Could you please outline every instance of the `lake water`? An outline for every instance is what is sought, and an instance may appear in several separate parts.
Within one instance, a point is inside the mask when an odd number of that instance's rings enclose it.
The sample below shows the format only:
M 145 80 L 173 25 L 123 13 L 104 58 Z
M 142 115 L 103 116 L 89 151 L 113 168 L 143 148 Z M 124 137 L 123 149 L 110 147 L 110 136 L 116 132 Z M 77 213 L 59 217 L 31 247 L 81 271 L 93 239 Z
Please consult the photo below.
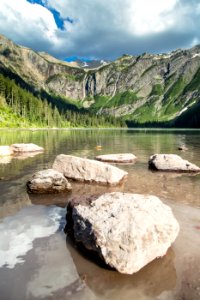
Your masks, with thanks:
M 152 300 L 200 300 L 200 174 L 193 175 L 174 173 L 151 172 L 148 168 L 148 162 L 149 156 L 155 153 L 174 153 L 200 166 L 200 131 L 118 130 L 42 130 L 38 131 L 18 130 L 0 130 L 0 145 L 9 145 L 13 143 L 34 143 L 44 147 L 45 151 L 32 157 L 0 158 L 0 296 L 2 300 L 46 299 L 93 300 L 99 299 Z M 72 197 L 87 195 L 100 194 L 111 191 L 118 191 L 156 195 L 172 208 L 173 212 L 180 224 L 180 235 L 164 257 L 154 261 L 134 275 L 124 275 L 101 267 L 78 251 L 62 231 L 65 225 L 66 204 Z M 82 157 L 93 158 L 97 155 L 111 153 L 123 153 L 129 152 L 135 154 L 138 159 L 134 165 L 128 164 L 118 166 L 129 173 L 127 180 L 120 187 L 109 187 L 72 183 L 73 190 L 70 194 L 37 196 L 27 194 L 25 185 L 30 176 L 36 171 L 51 167 L 57 154 L 70 154 Z M 181 152 L 176 148 L 183 144 L 187 147 L 189 151 Z M 101 152 L 96 149 L 97 145 L 103 146 Z

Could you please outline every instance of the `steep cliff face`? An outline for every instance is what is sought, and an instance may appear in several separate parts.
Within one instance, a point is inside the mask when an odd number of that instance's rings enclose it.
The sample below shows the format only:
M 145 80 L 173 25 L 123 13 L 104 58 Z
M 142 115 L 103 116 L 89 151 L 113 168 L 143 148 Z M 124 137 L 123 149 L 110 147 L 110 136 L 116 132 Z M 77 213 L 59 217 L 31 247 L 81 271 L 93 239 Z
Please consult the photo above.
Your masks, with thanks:
M 38 53 L 30 49 L 19 46 L 15 44 L 11 41 L 0 35 L 0 62 L 1 66 L 10 70 L 20 76 L 23 80 L 37 88 L 42 88 L 48 91 L 74 99 L 78 100 L 83 98 L 84 92 L 81 83 L 84 79 L 85 71 L 78 67 L 79 66 L 75 67 L 69 63 L 63 62 L 56 59 L 47 54 L 43 53 Z
M 200 47 L 196 47 L 192 49 L 183 51 L 179 50 L 167 55 L 149 55 L 145 54 L 139 57 L 125 56 L 121 58 L 109 65 L 95 72 L 87 77 L 91 88 L 87 91 L 87 95 L 96 97 L 96 102 L 91 106 L 97 109 L 99 113 L 105 113 L 117 116 L 125 116 L 137 120 L 151 121 L 162 120 L 168 120 L 177 116 L 195 102 L 198 101 L 200 94 Z M 104 98 L 101 97 L 103 94 Z
M 40 88 L 79 102 L 83 106 L 99 114 L 109 114 L 129 120 L 142 122 L 153 121 L 164 121 L 174 119 L 180 115 L 200 100 L 200 45 L 188 50 L 178 50 L 168 54 L 155 55 L 145 54 L 138 56 L 133 56 L 125 55 L 113 62 L 106 64 L 95 69 L 82 68 L 75 64 L 66 63 L 58 60 L 45 53 L 37 53 L 30 49 L 19 46 L 8 40 L 4 37 L 0 35 L 0 64 L 1 68 L 6 68 L 19 75 L 25 81 L 40 89 Z

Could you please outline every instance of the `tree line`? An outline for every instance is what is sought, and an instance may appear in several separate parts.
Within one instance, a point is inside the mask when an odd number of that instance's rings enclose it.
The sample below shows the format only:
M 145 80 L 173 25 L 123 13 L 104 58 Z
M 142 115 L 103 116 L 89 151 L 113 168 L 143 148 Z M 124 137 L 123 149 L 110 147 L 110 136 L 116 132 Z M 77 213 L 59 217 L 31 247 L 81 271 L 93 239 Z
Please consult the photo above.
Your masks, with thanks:
M 126 126 L 125 122 L 117 118 L 110 116 L 101 116 L 83 111 L 79 111 L 74 109 L 70 107 L 70 103 L 65 105 L 61 105 L 63 101 L 59 101 L 58 97 L 53 98 L 52 96 L 46 97 L 47 98 L 38 96 L 22 87 L 12 79 L 0 73 L 0 94 L 1 98 L 5 99 L 4 105 L 6 105 L 18 116 L 23 118 L 40 127 L 85 127 L 122 127 Z M 2 100 L 0 105 L 3 105 Z

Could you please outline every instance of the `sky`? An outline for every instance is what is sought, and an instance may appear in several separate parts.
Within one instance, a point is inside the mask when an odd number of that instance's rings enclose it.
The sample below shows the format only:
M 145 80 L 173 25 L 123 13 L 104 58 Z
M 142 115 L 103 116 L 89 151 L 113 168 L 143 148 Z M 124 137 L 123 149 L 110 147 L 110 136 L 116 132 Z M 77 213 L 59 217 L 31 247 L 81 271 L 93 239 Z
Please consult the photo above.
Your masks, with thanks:
M 96 59 L 115 59 L 124 54 L 138 55 L 145 52 L 150 53 L 165 53 L 180 48 L 189 48 L 200 43 L 200 0 L 0 0 L 0 33 L 6 36 L 21 45 L 32 48 L 37 51 L 44 51 L 62 60 L 75 58 Z

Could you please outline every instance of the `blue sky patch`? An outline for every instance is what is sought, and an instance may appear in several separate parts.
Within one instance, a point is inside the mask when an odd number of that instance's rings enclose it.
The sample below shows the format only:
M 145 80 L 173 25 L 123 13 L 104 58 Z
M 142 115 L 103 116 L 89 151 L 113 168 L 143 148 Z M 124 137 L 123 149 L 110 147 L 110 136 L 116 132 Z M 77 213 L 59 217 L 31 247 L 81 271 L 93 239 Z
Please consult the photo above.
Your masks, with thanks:
M 27 0 L 29 3 L 34 4 L 38 4 L 46 8 L 47 9 L 53 14 L 55 22 L 56 22 L 57 27 L 61 30 L 65 30 L 64 22 L 66 21 L 72 24 L 74 23 L 74 20 L 71 18 L 70 17 L 64 18 L 61 17 L 59 12 L 56 10 L 45 5 L 43 0 Z
M 71 56 L 66 58 L 65 57 L 64 61 L 71 62 L 75 61 L 80 60 L 84 62 L 90 62 L 93 60 L 88 58 L 76 56 Z
M 45 7 L 45 6 L 42 0 L 27 0 L 27 2 L 29 2 L 33 4 L 36 4 L 34 3 L 39 4 Z

